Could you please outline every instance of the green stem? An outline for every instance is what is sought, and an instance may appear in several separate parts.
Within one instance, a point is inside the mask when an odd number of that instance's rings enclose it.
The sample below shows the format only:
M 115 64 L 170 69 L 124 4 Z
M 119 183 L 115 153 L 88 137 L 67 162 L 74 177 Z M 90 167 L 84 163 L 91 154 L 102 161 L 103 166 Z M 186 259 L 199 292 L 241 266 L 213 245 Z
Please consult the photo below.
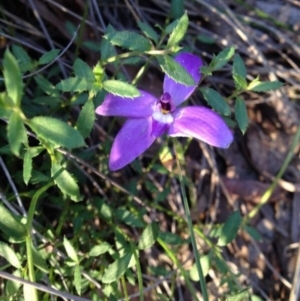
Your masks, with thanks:
M 127 301 L 129 301 L 129 298 L 127 289 L 124 274 L 121 278 L 121 281 L 124 293 L 125 298 L 123 298 Z
M 180 186 L 182 194 L 184 207 L 185 209 L 186 217 L 190 234 L 193 249 L 197 268 L 199 276 L 200 284 L 201 289 L 204 301 L 209 301 L 207 290 L 202 268 L 200 261 L 199 255 L 195 238 L 193 226 L 192 224 L 190 211 L 188 202 L 183 182 L 182 171 L 180 163 L 178 156 L 178 154 L 175 147 L 174 149 L 175 151 L 176 160 L 179 171 L 179 176 Z M 174 144 L 179 143 L 178 141 L 174 140 Z
M 140 301 L 144 301 L 144 291 L 143 284 L 142 273 L 140 264 L 138 255 L 136 250 L 134 246 L 132 246 L 133 250 L 133 254 L 136 262 L 137 274 L 138 279 L 139 291 Z
M 258 205 L 251 211 L 249 213 L 244 219 L 244 225 L 258 213 L 262 206 L 266 204 L 272 195 L 278 183 L 278 182 L 283 175 L 293 157 L 295 148 L 296 148 L 300 140 L 300 126 L 299 126 L 294 138 L 292 144 L 288 153 L 278 173 L 273 181 L 271 185 L 263 195 Z

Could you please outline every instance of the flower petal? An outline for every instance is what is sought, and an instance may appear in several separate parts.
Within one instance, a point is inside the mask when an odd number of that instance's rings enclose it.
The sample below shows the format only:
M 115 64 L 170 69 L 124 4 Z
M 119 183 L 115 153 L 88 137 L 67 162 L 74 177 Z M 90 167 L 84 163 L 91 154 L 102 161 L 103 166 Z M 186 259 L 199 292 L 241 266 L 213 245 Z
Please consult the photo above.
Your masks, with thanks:
M 114 141 L 111 151 L 109 161 L 109 166 L 110 170 L 114 171 L 120 169 L 126 165 L 130 163 L 142 153 L 154 142 L 155 138 L 151 135 L 152 127 L 152 117 L 147 118 L 128 119 L 123 126 L 117 135 Z
M 180 105 L 184 101 L 190 96 L 195 89 L 201 77 L 200 68 L 203 64 L 201 59 L 197 56 L 190 53 L 184 53 L 181 53 L 175 57 L 175 61 L 176 61 L 191 75 L 194 80 L 196 84 L 195 86 L 187 86 L 183 84 L 177 82 L 172 79 L 165 74 L 163 89 L 164 92 L 168 92 L 171 96 L 176 106 Z
M 168 134 L 171 136 L 177 136 L 193 137 L 203 141 L 211 145 L 222 148 L 227 148 L 233 140 L 233 136 L 230 130 L 226 124 L 221 117 L 211 110 L 204 107 L 193 107 L 189 106 L 189 107 L 182 108 L 175 111 L 174 116 L 174 122 L 170 126 Z
M 102 104 L 96 108 L 96 113 L 100 115 L 107 116 L 118 116 L 139 118 L 140 117 L 147 117 L 151 115 L 153 111 L 152 106 L 157 102 L 157 98 L 150 94 L 144 91 L 139 90 L 141 95 L 135 98 L 124 98 L 109 93 L 105 98 Z

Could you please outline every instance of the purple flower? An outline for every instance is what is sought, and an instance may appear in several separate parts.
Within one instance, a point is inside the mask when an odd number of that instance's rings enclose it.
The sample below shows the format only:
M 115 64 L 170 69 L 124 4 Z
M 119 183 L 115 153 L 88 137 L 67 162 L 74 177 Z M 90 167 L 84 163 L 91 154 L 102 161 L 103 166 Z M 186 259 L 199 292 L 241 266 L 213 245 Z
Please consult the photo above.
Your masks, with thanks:
M 187 86 L 177 82 L 165 74 L 162 96 L 158 99 L 154 96 L 144 91 L 140 90 L 140 96 L 133 99 L 129 98 L 124 98 L 109 93 L 105 98 L 103 103 L 95 110 L 97 114 L 105 116 L 118 116 L 129 117 L 115 138 L 110 155 L 109 162 L 109 167 L 112 171 L 120 169 L 130 163 L 147 149 L 153 143 L 156 138 L 165 133 L 173 137 L 194 137 L 216 147 L 227 148 L 233 139 L 232 134 L 227 126 L 220 116 L 211 110 L 204 107 L 196 106 L 190 106 L 179 108 L 177 107 L 190 96 L 197 86 L 201 76 L 200 69 L 202 62 L 200 58 L 190 53 L 181 53 L 174 58 L 192 77 L 197 85 Z

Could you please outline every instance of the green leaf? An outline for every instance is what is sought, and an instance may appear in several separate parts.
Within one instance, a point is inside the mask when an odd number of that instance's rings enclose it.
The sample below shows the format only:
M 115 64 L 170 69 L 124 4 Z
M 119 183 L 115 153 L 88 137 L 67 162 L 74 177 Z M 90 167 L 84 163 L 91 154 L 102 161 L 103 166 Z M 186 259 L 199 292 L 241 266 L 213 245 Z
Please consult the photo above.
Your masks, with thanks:
M 201 88 L 200 90 L 208 104 L 217 111 L 223 115 L 228 116 L 231 114 L 230 108 L 229 106 L 223 97 L 216 91 L 210 88 L 204 87 L 205 88 Z
M 78 130 L 81 134 L 83 138 L 85 138 L 89 136 L 94 124 L 95 120 L 95 109 L 94 104 L 92 100 L 88 100 L 82 108 L 77 121 L 76 126 Z
M 28 144 L 27 136 L 25 127 L 21 118 L 18 112 L 13 112 L 10 117 L 7 128 L 7 135 L 10 147 L 12 153 L 19 157 L 20 153 L 20 150 L 22 143 L 26 145 Z
M 17 255 L 13 249 L 8 245 L 5 243 L 1 241 L 0 242 L 0 256 L 4 257 L 11 265 L 18 269 L 19 269 L 22 267 L 19 259 Z
M 259 232 L 258 231 L 258 230 L 251 226 L 245 225 L 244 228 L 247 233 L 255 240 L 261 242 L 262 240 L 262 238 Z
M 236 236 L 242 222 L 242 218 L 240 213 L 239 211 L 235 211 L 230 215 L 223 226 L 221 230 L 220 236 L 217 244 L 220 246 L 225 246 L 233 240 Z
M 32 169 L 32 158 L 29 151 L 27 151 L 24 156 L 23 165 L 23 179 L 25 184 L 28 185 L 28 183 L 31 177 Z
M 85 78 L 79 77 L 71 77 L 61 81 L 61 82 L 56 85 L 56 89 L 60 90 L 64 92 L 82 92 L 91 90 L 93 86 L 93 83 L 89 81 Z
M 115 217 L 119 219 L 121 221 L 130 226 L 138 227 L 140 228 L 144 227 L 144 223 L 141 217 L 134 214 L 125 208 L 123 207 L 121 207 L 114 211 L 114 213 Z
M 236 88 L 239 91 L 248 89 L 247 88 L 247 83 L 246 79 L 241 76 L 237 74 L 233 74 L 233 78 Z
M 104 39 L 105 38 L 109 40 L 111 44 L 127 49 L 134 51 L 146 51 L 150 50 L 152 46 L 148 39 L 134 32 L 126 31 L 115 31 L 104 35 Z
M 233 46 L 225 48 L 223 51 L 222 51 L 216 56 L 213 59 L 210 64 L 210 66 L 212 70 L 213 71 L 221 69 L 223 66 L 227 64 L 227 63 L 232 57 L 234 55 L 235 49 Z
M 71 149 L 83 146 L 85 145 L 83 138 L 79 132 L 72 127 L 66 123 L 57 119 L 50 117 L 45 117 L 41 116 L 32 118 L 28 124 L 31 128 L 38 136 L 46 141 L 49 141 L 55 144 L 55 146 L 62 146 Z
M 138 21 L 138 25 L 139 27 L 145 35 L 151 39 L 156 43 L 158 42 L 158 36 L 156 32 L 152 27 L 145 23 L 140 21 Z
M 116 50 L 109 41 L 103 38 L 100 43 L 100 44 L 101 62 L 105 61 L 110 57 L 112 57 L 116 55 L 117 54 Z M 114 28 L 109 24 L 106 29 L 105 34 L 116 32 Z
M 245 102 L 242 98 L 238 97 L 237 98 L 235 104 L 235 118 L 239 127 L 244 135 L 248 126 L 249 121 L 248 120 L 248 116 L 246 107 Z
M 237 74 L 243 78 L 246 79 L 247 71 L 246 67 L 243 60 L 239 54 L 235 54 L 233 61 L 233 74 Z
M 172 58 L 166 55 L 162 57 L 157 57 L 157 59 L 162 69 L 166 74 L 177 82 L 184 84 L 188 86 L 193 86 L 196 84 L 194 80 L 190 74 L 178 63 Z
M 211 267 L 211 253 L 209 253 L 200 257 L 200 263 L 202 268 L 203 276 L 206 277 Z M 195 281 L 195 282 L 199 281 L 199 274 L 198 272 L 196 263 L 195 262 L 189 272 L 191 280 Z
M 184 0 L 171 0 L 171 14 L 174 19 L 177 19 L 181 17 L 184 13 Z
M 0 217 L 1 215 L 0 222 L 0 230 L 4 233 L 9 237 L 9 241 L 14 242 L 21 242 L 25 240 L 26 234 L 26 230 L 24 225 L 20 223 L 10 211 L 0 203 Z
M 210 67 L 208 66 L 202 66 L 200 69 L 200 73 L 201 73 L 206 76 L 210 76 L 212 75 L 212 71 Z
M 69 240 L 64 236 L 63 243 L 63 244 L 68 256 L 70 259 L 78 264 L 79 262 L 77 254 L 77 252 Z
M 58 96 L 59 94 L 58 90 L 57 90 L 53 84 L 44 77 L 40 75 L 36 76 L 35 75 L 34 79 L 37 84 L 42 91 L 49 95 L 54 96 Z
M 198 40 L 203 43 L 208 44 L 215 44 L 216 42 L 216 40 L 212 37 L 208 35 L 203 34 L 199 34 L 197 37 L 197 41 Z
M 32 248 L 33 261 L 34 265 L 41 271 L 44 273 L 49 273 L 49 269 L 47 264 L 46 262 L 38 250 L 35 249 L 33 245 Z
M 56 58 L 58 55 L 60 51 L 59 49 L 53 49 L 48 52 L 44 53 L 39 59 L 37 63 L 39 64 L 37 65 L 45 65 L 51 62 L 56 59 Z
M 40 154 L 40 152 L 44 150 L 44 148 L 42 147 L 32 147 L 34 148 L 29 148 L 25 153 L 23 161 L 23 179 L 25 184 L 28 185 L 28 183 L 31 177 L 32 171 L 32 158 Z
M 238 301 L 249 300 L 249 288 L 246 288 L 246 289 L 231 296 L 227 296 L 226 299 L 226 301 Z
M 92 69 L 88 64 L 81 60 L 82 59 L 77 58 L 75 61 L 73 68 L 74 68 L 74 73 L 76 77 L 79 77 L 84 78 L 89 82 L 93 82 L 95 81 L 95 77 Z
M 278 89 L 284 85 L 282 82 L 276 81 L 266 82 L 262 82 L 257 79 L 256 79 L 250 83 L 249 84 L 247 88 L 247 90 L 249 90 L 257 92 L 267 92 L 269 91 Z
M 16 59 L 15 58 L 8 49 L 4 52 L 3 68 L 4 80 L 8 96 L 10 97 L 16 106 L 20 106 L 22 96 L 23 92 L 23 85 L 21 71 Z
M 167 43 L 167 47 L 169 48 L 176 45 L 182 40 L 186 33 L 188 27 L 189 21 L 188 17 L 186 11 L 179 20 L 177 24 L 171 34 Z
M 138 248 L 141 250 L 144 250 L 149 248 L 154 244 L 158 237 L 159 233 L 159 227 L 157 223 L 153 222 L 153 223 L 147 225 L 143 232 L 141 236 L 138 244 Z
M 117 95 L 123 97 L 133 98 L 139 96 L 140 94 L 139 90 L 134 86 L 130 84 L 122 82 L 123 81 L 113 80 L 107 80 L 103 82 L 103 88 L 107 91 L 115 95 Z
M 97 257 L 107 252 L 112 249 L 111 245 L 105 242 L 98 245 L 97 245 L 93 247 L 92 248 L 89 252 L 88 255 L 92 257 Z
M 171 245 L 175 245 L 184 243 L 185 240 L 183 239 L 178 235 L 174 233 L 168 232 L 160 232 L 158 237 L 166 243 Z
M 76 290 L 77 294 L 80 295 L 81 295 L 82 282 L 81 273 L 81 269 L 80 265 L 76 265 L 74 269 L 74 283 Z
M 52 162 L 51 175 L 53 177 L 55 182 L 62 192 L 67 195 L 70 196 L 71 199 L 76 202 L 80 200 L 79 189 L 79 188 L 76 182 L 71 174 L 59 164 Z
M 130 253 L 128 253 L 122 257 L 116 260 L 111 264 L 108 267 L 105 271 L 103 276 L 102 281 L 104 283 L 111 283 L 119 279 L 126 271 L 129 265 L 132 255 L 131 251 Z
M 10 296 L 15 295 L 19 290 L 22 284 L 16 281 L 14 281 L 10 280 L 6 282 L 5 291 L 7 297 Z M 17 277 L 22 278 L 21 271 L 22 270 L 15 270 L 12 274 L 12 275 Z M 8 299 L 11 300 L 13 299 Z
M 31 59 L 25 50 L 21 47 L 17 45 L 13 44 L 12 46 L 12 50 L 13 54 L 17 60 L 19 65 L 22 72 L 25 72 L 33 69 L 34 68 L 34 64 L 33 64 Z

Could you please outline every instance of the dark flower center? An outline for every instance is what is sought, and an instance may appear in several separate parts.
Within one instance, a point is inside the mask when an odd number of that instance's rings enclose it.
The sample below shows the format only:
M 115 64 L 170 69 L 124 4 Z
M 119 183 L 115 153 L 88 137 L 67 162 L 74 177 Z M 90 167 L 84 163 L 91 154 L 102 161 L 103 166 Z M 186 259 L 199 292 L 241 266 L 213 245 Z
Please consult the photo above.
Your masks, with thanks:
M 159 101 L 160 106 L 161 108 L 161 112 L 164 114 L 168 114 L 172 109 L 171 102 L 172 100 L 170 94 L 166 92 L 167 93 L 163 93 Z

